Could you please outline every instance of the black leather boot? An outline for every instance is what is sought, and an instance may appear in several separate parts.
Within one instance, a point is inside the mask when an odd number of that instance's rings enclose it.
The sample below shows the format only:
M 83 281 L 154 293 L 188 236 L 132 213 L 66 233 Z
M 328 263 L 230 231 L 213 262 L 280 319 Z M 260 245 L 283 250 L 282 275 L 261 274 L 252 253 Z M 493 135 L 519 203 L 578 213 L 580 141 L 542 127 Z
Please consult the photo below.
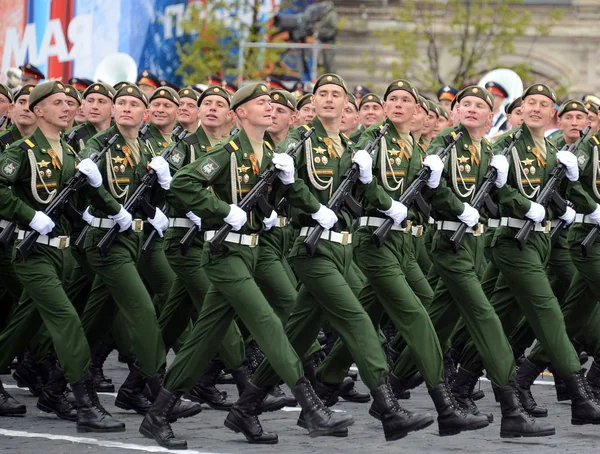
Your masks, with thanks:
M 515 378 L 515 382 L 518 387 L 519 396 L 522 404 L 526 412 L 535 417 L 545 417 L 549 414 L 547 409 L 538 405 L 533 396 L 531 390 L 531 386 L 535 380 L 543 370 L 527 359 L 525 359 L 518 368 Z
M 570 400 L 569 393 L 566 385 L 562 378 L 561 378 L 551 366 L 549 366 L 548 369 L 552 374 L 554 378 L 555 389 L 557 401 L 561 402 Z
M 212 409 L 227 411 L 233 406 L 233 403 L 227 401 L 226 397 L 215 387 L 217 377 L 222 369 L 222 363 L 213 359 L 208 365 L 203 374 L 198 380 L 190 392 L 184 395 L 185 397 L 195 402 L 208 404 Z
M 461 409 L 473 415 L 478 416 L 482 414 L 474 402 L 471 397 L 475 386 L 478 381 L 481 374 L 480 372 L 477 373 L 471 372 L 461 367 L 459 367 L 451 389 L 454 396 Z M 485 415 L 490 423 L 493 422 L 493 414 L 490 413 Z
M 171 414 L 175 406 L 180 399 L 181 394 L 177 393 L 173 393 L 161 387 L 152 406 L 146 414 L 140 426 L 139 431 L 144 436 L 155 440 L 159 445 L 169 449 L 187 449 L 187 442 L 176 438 L 170 425 Z
M 102 343 L 99 343 L 92 348 L 91 353 L 91 362 L 90 369 L 94 382 L 95 387 L 97 392 L 108 392 L 110 393 L 115 392 L 115 387 L 111 379 L 104 377 L 103 366 L 108 356 L 112 352 L 112 347 Z
M 600 366 L 594 361 L 591 366 L 586 376 L 586 379 L 591 390 L 593 394 L 596 399 L 600 398 Z
M 275 397 L 267 392 L 258 408 L 258 414 L 265 412 L 270 412 L 279 410 L 286 406 L 286 399 L 279 397 Z M 243 365 L 238 368 L 231 371 L 231 373 L 235 381 L 239 396 L 241 397 L 245 390 L 246 385 L 251 382 L 251 376 L 246 365 Z
M 114 419 L 110 413 L 104 409 L 99 400 L 95 390 L 93 380 L 89 370 L 80 380 L 71 383 L 72 390 L 77 402 L 77 432 L 120 432 L 125 431 L 125 424 Z
M 345 393 L 352 387 L 354 387 L 354 382 L 351 378 L 346 377 L 340 386 L 325 384 L 317 379 L 313 387 L 317 395 L 325 405 L 325 406 L 330 407 L 334 405 L 338 402 L 338 397 L 341 393 Z M 342 438 L 348 436 L 348 428 L 343 428 L 334 431 L 327 435 Z M 308 427 L 304 418 L 304 412 L 302 410 L 297 421 L 298 426 L 308 430 Z
M 383 426 L 386 441 L 391 441 L 403 438 L 410 432 L 420 430 L 429 426 L 434 422 L 434 418 L 428 413 L 422 414 L 408 412 L 400 406 L 389 384 L 388 377 L 384 377 L 379 386 L 371 390 L 372 395 L 374 400 L 371 407 L 370 414 L 378 414 Z
M 463 411 L 455 400 L 449 387 L 446 383 L 442 383 L 428 390 L 435 405 L 438 415 L 438 424 L 440 436 L 454 435 L 463 431 L 480 429 L 488 426 L 489 422 L 487 416 L 483 415 L 473 415 Z
M 245 384 L 243 392 L 238 400 L 230 410 L 224 422 L 224 426 L 237 433 L 242 433 L 251 444 L 274 444 L 278 443 L 278 438 L 277 434 L 264 432 L 258 417 L 259 413 L 259 407 L 267 395 L 267 390 L 260 388 L 249 382 Z M 235 373 L 231 372 L 235 378 Z
M 0 382 L 0 416 L 22 416 L 26 414 L 26 406 L 20 403 L 16 400 L 5 390 L 1 381 Z
M 40 365 L 42 376 L 46 382 L 38 399 L 37 408 L 47 413 L 53 413 L 61 419 L 75 422 L 77 419 L 77 411 L 69 402 L 66 398 L 65 394 L 67 387 L 67 382 L 62 371 L 58 366 L 55 359 L 51 359 Z
M 571 400 L 571 411 L 572 417 L 571 421 L 573 425 L 600 424 L 600 405 L 593 397 L 589 395 L 584 378 L 582 373 L 578 372 L 564 379 L 564 382 Z
M 147 398 L 144 392 L 147 380 L 141 373 L 138 366 L 134 361 L 130 361 L 128 365 L 130 372 L 121 386 L 115 400 L 115 406 L 125 410 L 132 410 L 141 415 L 145 415 L 151 406 L 151 402 Z
M 303 411 L 304 417 L 310 437 L 316 437 L 330 434 L 335 431 L 348 427 L 354 423 L 352 416 L 345 414 L 334 413 L 328 408 L 323 403 L 318 397 L 310 383 L 305 377 L 301 377 L 296 384 L 292 391 Z
M 555 434 L 555 428 L 550 424 L 541 422 L 541 420 L 533 417 L 524 410 L 519 398 L 519 393 L 517 389 L 517 385 L 513 381 L 502 387 L 497 387 L 497 394 L 502 411 L 501 428 L 500 434 L 501 438 L 527 437 L 550 436 Z
M 18 365 L 13 373 L 13 377 L 16 381 L 18 386 L 22 388 L 28 388 L 32 395 L 39 398 L 44 383 L 41 374 L 39 366 L 35 363 L 33 355 L 29 350 L 26 350 L 22 360 Z
M 390 372 L 389 377 L 389 383 L 393 391 L 396 398 L 404 400 L 410 399 L 409 383 L 409 379 L 397 378 L 394 374 Z
M 454 360 L 454 355 L 456 354 L 452 348 L 450 348 L 444 353 L 443 360 L 444 369 L 446 380 L 449 385 L 452 385 L 456 376 L 457 372 L 457 366 Z
M 174 422 L 180 418 L 185 418 L 194 416 L 198 414 L 202 411 L 202 407 L 199 403 L 186 401 L 184 400 L 178 399 L 174 407 L 170 413 L 172 420 L 169 422 Z M 162 369 L 153 376 L 147 379 L 147 387 L 150 395 L 149 400 L 153 403 L 156 399 L 162 388 L 164 377 L 164 369 Z
M 343 387 L 347 382 L 349 390 L 341 393 L 340 391 L 340 397 L 347 401 L 351 402 L 360 403 L 368 403 L 370 400 L 370 395 L 367 393 L 362 393 L 357 390 L 354 384 L 354 382 L 350 377 L 346 377 L 342 385 Z
M 279 399 L 282 399 L 286 407 L 295 407 L 297 404 L 297 402 L 293 396 L 289 396 L 283 391 L 279 385 L 275 385 L 269 392 L 269 395 Z
M 323 357 L 323 353 L 320 351 L 318 351 L 305 358 L 303 362 L 304 375 L 311 383 L 314 388 L 316 380 L 316 372 L 319 365 L 322 361 Z
M 246 347 L 246 358 L 247 366 L 251 376 L 253 375 L 260 365 L 265 358 L 264 354 L 255 341 L 250 341 Z

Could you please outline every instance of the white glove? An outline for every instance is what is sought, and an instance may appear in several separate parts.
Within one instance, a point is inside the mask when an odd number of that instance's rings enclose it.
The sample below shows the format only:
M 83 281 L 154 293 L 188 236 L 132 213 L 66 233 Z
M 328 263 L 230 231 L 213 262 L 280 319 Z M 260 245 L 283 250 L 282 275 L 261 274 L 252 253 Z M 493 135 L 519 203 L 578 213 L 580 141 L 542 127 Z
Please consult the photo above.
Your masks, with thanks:
M 91 187 L 97 188 L 102 185 L 102 177 L 100 172 L 96 164 L 89 158 L 85 158 L 78 164 L 77 169 L 83 174 L 87 177 L 89 183 Z
M 400 225 L 406 218 L 408 213 L 408 209 L 405 205 L 398 201 L 392 200 L 392 204 L 389 210 L 378 210 L 383 213 L 389 217 L 393 220 L 395 225 Z
M 570 225 L 574 222 L 576 213 L 574 209 L 568 206 L 567 207 L 566 211 L 561 217 L 560 215 L 559 219 L 566 221 L 566 225 Z
M 52 231 L 55 226 L 55 224 L 50 217 L 49 217 L 44 213 L 40 211 L 36 211 L 34 216 L 32 220 L 29 224 L 30 227 L 42 235 L 47 235 Z
M 158 181 L 161 187 L 165 190 L 169 190 L 172 177 L 170 174 L 169 164 L 167 162 L 162 156 L 159 156 L 152 158 L 152 159 L 149 165 L 150 168 L 154 169 L 157 175 Z
M 266 232 L 276 225 L 278 219 L 278 215 L 274 209 L 271 214 L 268 218 L 264 218 L 263 221 L 265 227 Z
M 423 165 L 427 167 L 431 170 L 431 173 L 427 183 L 427 186 L 433 189 L 437 188 L 439 185 L 444 165 L 442 161 L 439 156 L 435 155 L 429 155 L 424 158 Z
M 577 181 L 579 177 L 579 173 L 578 160 L 574 154 L 566 150 L 559 150 L 556 155 L 556 159 L 567 168 L 566 174 L 567 178 L 571 181 Z
M 120 227 L 120 232 L 123 232 L 127 230 L 131 227 L 133 219 L 131 214 L 121 205 L 120 211 L 114 215 L 109 215 L 108 218 L 113 219 Z
M 187 214 L 186 212 L 186 217 L 192 221 L 198 228 L 200 231 L 201 229 L 201 218 L 196 215 L 191 211 L 190 210 Z
M 160 237 L 162 238 L 164 233 L 167 229 L 169 225 L 168 217 L 158 208 L 156 208 L 155 215 L 153 218 L 148 218 L 148 222 L 154 227 Z
M 272 161 L 275 166 L 279 171 L 277 175 L 284 185 L 293 184 L 295 180 L 294 175 L 294 161 L 292 157 L 284 153 L 275 153 L 272 159 Z
M 464 210 L 462 214 L 458 216 L 458 219 L 465 224 L 470 227 L 474 226 L 478 223 L 480 216 L 479 212 L 468 203 L 464 203 Z
M 546 215 L 545 210 L 543 206 L 535 202 L 531 202 L 531 206 L 527 213 L 526 212 L 525 216 L 537 223 L 544 221 Z
M 82 214 L 82 220 L 88 224 L 89 225 L 91 225 L 93 220 L 93 216 L 91 215 L 89 211 L 90 207 L 88 206 L 84 212 Z
M 598 224 L 600 225 L 600 205 L 597 204 L 596 209 L 590 214 L 589 215 L 590 218 Z
M 364 150 L 359 150 L 353 155 L 352 161 L 358 165 L 359 169 L 359 180 L 364 184 L 370 184 L 373 178 L 372 173 L 372 158 L 369 153 Z
M 497 170 L 497 175 L 496 179 L 494 183 L 497 188 L 502 188 L 506 184 L 508 175 L 509 166 L 508 161 L 506 157 L 502 155 L 493 155 L 490 165 Z
M 224 218 L 224 222 L 225 222 L 231 225 L 233 231 L 239 231 L 243 227 L 247 220 L 247 213 L 236 205 L 230 203 L 230 211 L 228 215 Z
M 325 206 L 321 204 L 319 210 L 310 216 L 319 223 L 324 229 L 329 230 L 334 226 L 338 219 L 336 215 L 332 210 Z

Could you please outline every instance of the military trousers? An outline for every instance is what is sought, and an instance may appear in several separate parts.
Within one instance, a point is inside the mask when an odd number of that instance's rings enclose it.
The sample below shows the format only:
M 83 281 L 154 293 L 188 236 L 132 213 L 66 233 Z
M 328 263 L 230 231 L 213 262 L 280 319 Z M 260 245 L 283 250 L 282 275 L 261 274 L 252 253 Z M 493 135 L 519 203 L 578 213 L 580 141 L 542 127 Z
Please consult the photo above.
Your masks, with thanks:
M 455 253 L 451 250 L 450 239 L 452 232 L 438 230 L 435 234 L 432 243 L 432 256 L 435 267 L 441 279 L 436 288 L 434 297 L 429 313 L 442 345 L 452 333 L 460 315 L 464 321 L 469 334 L 485 362 L 486 369 L 493 384 L 497 386 L 505 386 L 514 374 L 515 364 L 512 351 L 504 333 L 499 319 L 482 290 L 476 271 L 483 254 L 484 245 L 478 238 L 469 234 L 465 235 L 460 249 Z M 405 348 L 394 367 L 395 375 L 401 378 L 407 378 L 413 375 L 415 371 L 410 352 Z
M 176 276 L 169 300 L 161 314 L 159 322 L 166 348 L 170 348 L 185 331 L 189 325 L 191 314 L 195 311 L 197 315 L 201 313 L 205 298 L 210 287 L 210 281 L 202 265 L 203 251 L 203 242 L 199 240 L 188 250 L 185 256 L 181 254 L 179 244 L 188 229 L 172 228 L 166 234 L 164 243 L 166 257 Z M 245 358 L 245 352 L 243 338 L 236 323 L 232 322 L 227 328 L 218 351 L 219 358 L 229 370 L 240 367 Z M 179 347 L 179 351 L 192 332 L 191 329 Z
M 540 232 L 532 232 L 525 248 L 520 251 L 513 235 L 499 237 L 492 246 L 493 259 L 501 274 L 492 297 L 491 302 L 499 317 L 505 321 L 504 326 L 507 332 L 511 333 L 518 320 L 511 327 L 507 319 L 515 320 L 515 314 L 524 314 L 538 341 L 551 358 L 552 364 L 560 377 L 566 377 L 578 371 L 580 367 L 578 357 L 567 335 L 563 316 L 557 300 L 552 291 L 545 268 L 550 255 L 550 235 Z M 480 370 L 484 367 L 488 369 L 487 363 L 467 345 L 463 359 L 466 368 L 470 370 Z M 500 303 L 513 300 L 505 297 L 507 293 L 512 293 L 517 305 Z
M 163 243 L 163 239 L 157 236 L 156 240 L 152 244 L 146 254 L 140 254 L 137 264 L 138 271 L 147 287 L 148 291 L 152 296 L 153 305 L 155 306 L 158 316 L 168 300 L 172 285 L 175 278 L 175 274 L 171 268 L 165 254 Z M 149 232 L 143 232 L 144 240 L 148 237 Z
M 56 353 L 68 382 L 78 381 L 90 367 L 90 351 L 81 322 L 63 287 L 65 258 L 70 252 L 69 248 L 61 250 L 38 244 L 25 262 L 14 262 L 14 270 L 24 289 L 17 307 L 7 326 L 0 335 L 0 370 L 9 366 L 16 353 L 25 347 L 43 325 L 52 339 Z
M 202 265 L 211 284 L 192 332 L 181 348 L 167 373 L 164 384 L 165 388 L 173 392 L 186 392 L 190 390 L 221 346 L 225 334 L 231 325 L 235 314 L 237 314 L 265 354 L 271 360 L 276 372 L 288 386 L 294 387 L 303 374 L 301 361 L 286 337 L 283 325 L 260 290 L 253 277 L 254 272 L 259 253 L 258 249 L 224 242 L 216 256 L 211 256 L 209 245 L 204 244 Z
M 352 245 L 343 245 L 323 240 L 319 241 L 314 257 L 307 256 L 304 244 L 304 237 L 298 237 L 290 254 L 291 264 L 301 284 L 296 304 L 286 326 L 286 333 L 293 347 L 300 356 L 304 356 L 316 338 L 324 320 L 328 321 L 341 338 L 358 367 L 362 379 L 369 390 L 379 386 L 381 379 L 388 374 L 386 359 L 377 333 L 372 322 L 345 279 L 352 266 Z M 265 360 L 256 371 L 253 380 L 258 386 L 268 386 L 278 383 L 277 371 Z
M 415 287 L 421 287 L 423 292 L 431 297 L 433 293 L 415 260 L 412 234 L 398 231 L 391 231 L 384 246 L 378 250 L 373 239 L 373 227 L 362 227 L 355 234 L 354 260 L 367 278 L 367 283 L 360 295 L 359 300 L 376 327 L 385 311 L 398 330 L 398 335 L 405 339 L 416 363 L 428 386 L 433 387 L 444 381 L 443 356 L 435 331 L 428 314 L 412 284 L 405 273 L 407 269 L 415 268 L 420 276 L 419 282 L 415 282 Z M 332 384 L 342 382 L 346 372 L 353 360 L 349 350 L 339 338 L 332 350 L 319 367 L 318 374 L 321 381 Z
M 113 243 L 106 257 L 102 257 L 96 245 L 106 233 L 106 229 L 92 228 L 87 234 L 85 242 L 85 254 L 90 267 L 96 275 L 92 287 L 91 293 L 82 316 L 82 323 L 91 346 L 102 340 L 107 328 L 112 326 L 118 312 L 119 313 L 131 338 L 132 350 L 136 357 L 142 374 L 147 377 L 153 376 L 166 362 L 165 350 L 152 301 L 135 265 L 142 246 L 143 235 L 132 231 L 119 233 Z

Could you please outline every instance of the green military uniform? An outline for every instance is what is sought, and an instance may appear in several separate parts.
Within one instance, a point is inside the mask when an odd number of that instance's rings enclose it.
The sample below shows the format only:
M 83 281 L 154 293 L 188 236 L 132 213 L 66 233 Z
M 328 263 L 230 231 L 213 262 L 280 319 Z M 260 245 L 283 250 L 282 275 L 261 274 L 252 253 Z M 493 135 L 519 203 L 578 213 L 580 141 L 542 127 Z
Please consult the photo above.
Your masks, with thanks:
M 515 325 L 510 326 L 515 314 L 520 310 L 525 316 L 537 339 L 548 353 L 559 376 L 566 377 L 578 371 L 580 367 L 578 357 L 566 333 L 564 322 L 558 302 L 551 289 L 545 269 L 550 253 L 550 236 L 545 228 L 539 225 L 529 236 L 527 246 L 520 252 L 514 238 L 525 215 L 531 207 L 531 201 L 546 183 L 556 164 L 556 151 L 550 142 L 545 139 L 546 156 L 537 146 L 527 126 L 522 124 L 523 136 L 512 152 L 508 184 L 499 190 L 497 194 L 502 218 L 501 226 L 497 228 L 492 244 L 493 259 L 501 273 L 490 301 L 502 321 L 507 332 L 511 332 Z M 463 359 L 464 367 L 471 371 L 483 369 L 483 365 L 472 347 L 466 346 Z M 499 153 L 505 146 L 514 130 L 497 139 L 494 145 L 494 150 Z M 553 92 L 541 85 L 537 85 L 542 91 L 530 87 L 534 94 L 538 91 L 550 98 Z M 518 304 L 518 309 L 512 304 L 505 304 L 515 300 Z M 552 220 L 553 212 L 551 207 L 547 210 Z M 506 293 L 511 293 L 515 298 L 507 298 Z
M 514 373 L 515 364 L 510 346 L 504 334 L 499 320 L 484 293 L 475 270 L 482 261 L 483 245 L 472 229 L 468 230 L 462 242 L 460 250 L 455 253 L 451 249 L 450 238 L 461 223 L 456 218 L 464 212 L 464 204 L 469 202 L 482 182 L 491 158 L 491 146 L 484 138 L 481 142 L 479 154 L 466 128 L 460 125 L 454 128 L 447 128 L 432 140 L 427 151 L 432 152 L 446 145 L 454 133 L 462 132 L 463 136 L 452 150 L 445 164 L 444 173 L 438 189 L 424 191 L 427 200 L 431 203 L 434 218 L 438 221 L 438 227 L 433 237 L 431 253 L 435 268 L 440 277 L 429 312 L 432 321 L 437 331 L 440 342 L 444 346 L 461 316 L 464 321 L 474 343 L 484 359 L 488 375 L 495 386 L 505 386 Z M 394 366 L 394 374 L 401 378 L 409 378 L 414 372 L 409 352 L 405 349 Z M 478 90 L 474 88 L 470 95 L 477 96 Z
M 147 166 L 152 156 L 139 138 L 135 139 L 139 148 L 139 162 L 121 134 L 98 165 L 104 181 L 96 196 L 90 199 L 91 213 L 94 217 L 92 227 L 85 237 L 85 254 L 90 267 L 96 275 L 90 296 L 82 317 L 82 322 L 91 345 L 100 341 L 107 326 L 111 326 L 118 309 L 131 336 L 132 348 L 137 357 L 141 373 L 147 377 L 154 375 L 165 362 L 165 351 L 150 297 L 135 266 L 143 243 L 142 225 L 143 219 L 142 213 L 131 213 L 136 218 L 131 231 L 119 233 L 114 241 L 107 257 L 101 257 L 97 244 L 115 222 L 106 216 L 117 214 L 121 206 L 134 191 L 147 171 Z M 120 134 L 116 125 L 93 137 L 86 145 L 82 155 L 88 156 L 102 149 L 106 141 L 115 134 Z M 154 206 L 163 206 L 164 192 L 161 188 L 153 188 L 150 202 Z M 128 87 L 124 87 L 118 94 L 135 96 L 136 92 L 127 93 Z M 109 293 L 112 298 L 97 297 L 96 293 Z
M 433 293 L 415 259 L 413 246 L 412 223 L 419 224 L 419 214 L 411 210 L 406 227 L 394 226 L 383 248 L 378 249 L 374 243 L 373 233 L 386 217 L 373 204 L 366 202 L 364 206 L 364 216 L 359 219 L 360 227 L 355 234 L 357 241 L 354 251 L 354 259 L 367 278 L 367 282 L 358 299 L 377 326 L 385 311 L 408 344 L 429 388 L 444 382 L 442 353 L 434 328 L 419 297 L 431 300 Z M 363 149 L 373 140 L 378 129 L 384 124 L 390 125 L 374 158 L 374 174 L 389 196 L 397 200 L 411 183 L 422 166 L 421 148 L 412 141 L 412 135 L 402 137 L 389 119 L 382 124 L 374 125 L 363 133 L 356 148 Z M 319 378 L 326 383 L 341 383 L 347 369 L 352 363 L 352 358 L 347 348 L 339 341 L 319 368 Z M 416 92 L 408 82 L 401 81 L 409 93 Z

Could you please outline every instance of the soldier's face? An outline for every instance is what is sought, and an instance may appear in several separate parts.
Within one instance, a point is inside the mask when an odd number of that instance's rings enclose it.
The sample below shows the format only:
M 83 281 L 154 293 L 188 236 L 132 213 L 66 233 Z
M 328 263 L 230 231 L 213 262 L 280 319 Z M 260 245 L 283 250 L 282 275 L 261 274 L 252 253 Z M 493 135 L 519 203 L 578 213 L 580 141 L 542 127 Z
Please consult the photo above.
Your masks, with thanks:
M 420 108 L 415 110 L 413 117 L 411 121 L 411 131 L 417 133 L 421 133 L 423 129 L 425 122 L 427 118 L 427 112 L 420 106 Z
M 360 120 L 359 114 L 356 110 L 355 106 L 348 102 L 344 109 L 342 114 L 340 130 L 346 134 L 350 133 L 356 130 L 358 127 Z M 368 127 L 366 124 L 364 128 Z
M 93 124 L 101 124 L 105 122 L 110 118 L 112 105 L 112 101 L 106 96 L 96 93 L 92 93 L 87 96 L 84 101 L 83 108 L 85 118 Z
M 113 109 L 113 115 L 115 123 L 120 126 L 129 127 L 138 127 L 145 118 L 147 111 L 145 104 L 139 99 L 133 96 L 120 96 L 115 101 Z
M 451 109 L 451 105 L 452 103 L 451 101 L 446 99 L 441 99 L 443 100 L 439 100 L 439 103 L 448 111 L 452 110 Z
M 311 102 L 303 106 L 298 112 L 298 125 L 302 125 L 308 123 L 312 121 L 316 115 L 316 111 L 314 106 Z
M 157 98 L 150 101 L 149 107 L 150 121 L 158 127 L 166 127 L 174 124 L 176 120 L 178 107 L 176 103 L 164 98 Z
M 485 128 L 486 124 L 491 121 L 493 115 L 490 106 L 484 101 L 482 99 L 475 96 L 465 96 L 458 104 L 458 114 L 460 123 L 469 128 Z
M 586 127 L 590 124 L 588 114 L 580 111 L 572 111 L 563 114 L 558 121 L 558 127 L 563 131 L 563 136 L 571 142 L 573 142 L 579 139 L 580 133 Z
M 422 132 L 423 135 L 428 136 L 432 133 L 436 125 L 438 120 L 438 116 L 435 112 L 430 110 L 427 115 L 427 118 L 424 124 L 424 126 Z
M 42 101 L 34 107 L 37 116 L 39 120 L 42 120 L 48 124 L 57 128 L 58 129 L 63 129 L 67 127 L 69 123 L 69 116 L 70 108 L 67 103 L 68 96 L 64 93 L 55 93 Z
M 513 128 L 521 126 L 524 118 L 523 115 L 522 107 L 518 106 L 520 107 L 515 107 L 511 113 L 507 115 L 507 120 L 510 125 L 511 128 Z
M 248 101 L 236 109 L 236 112 L 241 120 L 247 120 L 252 126 L 261 127 L 265 127 L 267 128 L 272 125 L 272 113 L 273 109 L 271 97 L 267 94 L 266 94 Z
M 34 114 L 29 109 L 29 95 L 23 95 L 16 99 L 10 110 L 11 114 L 11 118 L 14 123 L 18 126 L 31 126 L 35 124 L 37 120 Z
M 66 102 L 69 108 L 69 115 L 68 113 L 69 118 L 69 122 L 70 124 L 74 120 L 77 113 L 77 111 L 80 106 L 78 102 L 74 99 L 71 97 L 67 97 L 67 98 Z
M 590 134 L 593 134 L 598 131 L 598 130 L 600 126 L 600 120 L 598 115 L 592 112 L 588 114 L 588 118 L 590 122 L 591 127 L 590 132 Z
M 0 117 L 1 117 L 7 114 L 10 106 L 11 104 L 9 100 L 4 95 L 0 95 Z
M 82 105 L 77 108 L 77 109 L 75 117 L 75 121 L 79 123 L 82 123 L 86 121 L 86 118 L 85 113 L 83 109 L 83 105 Z
M 359 112 L 360 118 L 360 123 L 367 128 L 376 123 L 382 122 L 385 117 L 385 113 L 383 107 L 377 103 L 373 102 L 369 102 L 365 104 L 364 103 Z
M 178 110 L 178 118 L 180 122 L 184 125 L 197 125 L 199 118 L 199 108 L 194 100 L 185 96 L 184 98 L 181 98 L 181 103 Z
M 216 95 L 210 95 L 203 99 L 199 109 L 199 116 L 202 125 L 210 127 L 221 127 L 226 123 L 229 110 L 229 105 L 223 97 Z
M 329 120 L 334 120 L 340 118 L 344 107 L 348 100 L 345 92 L 343 88 L 339 86 L 331 84 L 327 84 L 318 88 L 316 92 L 311 99 L 314 105 L 316 114 L 318 117 Z
M 547 96 L 535 94 L 527 96 L 523 101 L 522 107 L 524 119 L 524 122 L 529 129 L 538 130 L 544 130 L 550 122 L 553 116 L 555 111 L 553 102 Z
M 145 84 L 142 84 L 138 85 L 138 86 L 141 92 L 144 93 L 148 99 L 149 99 L 155 90 L 155 88 L 149 85 Z
M 395 90 L 388 95 L 384 103 L 384 107 L 385 115 L 396 125 L 409 123 L 412 119 L 417 106 L 416 100 L 409 92 L 402 90 Z
M 293 123 L 292 123 L 295 118 L 294 112 L 290 109 L 281 105 L 282 104 L 273 103 L 272 105 L 273 109 L 271 113 L 271 117 L 272 123 L 267 130 L 268 132 L 276 134 L 280 134 L 284 132 L 289 130 Z
M 446 117 L 440 116 L 438 120 L 437 125 L 438 130 L 437 131 L 438 133 L 445 128 L 450 126 L 449 118 L 448 120 Z

